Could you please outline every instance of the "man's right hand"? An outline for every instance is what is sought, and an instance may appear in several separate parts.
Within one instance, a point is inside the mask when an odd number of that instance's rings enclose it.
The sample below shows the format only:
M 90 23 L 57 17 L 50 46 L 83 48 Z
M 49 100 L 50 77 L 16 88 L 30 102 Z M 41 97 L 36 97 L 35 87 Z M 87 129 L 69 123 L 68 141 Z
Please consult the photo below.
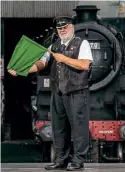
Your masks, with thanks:
M 9 72 L 8 73 L 12 75 L 13 76 L 17 76 L 17 75 L 16 71 L 15 71 L 11 69 L 7 71 Z

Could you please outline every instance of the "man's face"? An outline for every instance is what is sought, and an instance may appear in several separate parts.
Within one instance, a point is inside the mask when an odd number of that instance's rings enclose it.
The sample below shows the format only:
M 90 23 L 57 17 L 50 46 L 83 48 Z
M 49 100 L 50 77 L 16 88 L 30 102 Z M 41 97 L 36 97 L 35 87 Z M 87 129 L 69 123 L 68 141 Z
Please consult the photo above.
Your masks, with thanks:
M 68 42 L 66 41 L 70 40 L 74 33 L 74 26 L 71 24 L 68 25 L 62 28 L 58 28 L 57 31 L 59 36 L 63 43 Z

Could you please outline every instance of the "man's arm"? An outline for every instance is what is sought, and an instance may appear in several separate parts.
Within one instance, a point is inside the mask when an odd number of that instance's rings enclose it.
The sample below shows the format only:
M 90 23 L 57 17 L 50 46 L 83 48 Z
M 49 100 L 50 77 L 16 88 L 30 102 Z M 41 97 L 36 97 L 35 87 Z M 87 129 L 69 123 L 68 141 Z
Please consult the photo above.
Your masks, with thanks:
M 65 56 L 62 54 L 54 54 L 55 59 L 59 62 L 62 62 L 66 64 L 79 70 L 88 70 L 90 65 L 90 62 L 91 64 L 93 60 L 91 51 L 89 43 L 87 40 L 83 40 L 85 41 L 82 41 L 79 52 L 78 57 L 77 59 L 73 59 L 69 57 Z
M 42 57 L 40 60 L 36 61 L 34 65 L 30 68 L 29 73 L 32 73 L 40 71 L 46 68 L 48 64 L 48 62 L 50 58 L 50 53 L 48 52 L 46 52 Z M 48 48 L 48 50 L 52 51 L 51 50 L 51 48 L 52 46 L 51 44 Z
M 55 53 L 54 55 L 55 59 L 59 62 L 62 62 L 66 64 L 79 70 L 88 70 L 89 68 L 89 64 L 90 66 L 91 61 L 87 59 L 73 59 L 69 57 L 65 56 L 61 54 Z
M 90 65 L 91 61 L 87 59 L 73 59 L 65 56 L 63 60 L 63 64 L 64 63 L 79 70 L 88 70 Z
M 40 71 L 47 67 L 47 62 L 40 60 L 38 60 L 30 69 L 28 73 L 32 73 Z
M 39 60 L 30 68 L 28 73 L 34 73 L 42 70 L 47 67 L 47 65 L 48 63 L 41 60 Z M 11 69 L 7 71 L 13 76 L 17 76 L 17 74 L 15 70 Z

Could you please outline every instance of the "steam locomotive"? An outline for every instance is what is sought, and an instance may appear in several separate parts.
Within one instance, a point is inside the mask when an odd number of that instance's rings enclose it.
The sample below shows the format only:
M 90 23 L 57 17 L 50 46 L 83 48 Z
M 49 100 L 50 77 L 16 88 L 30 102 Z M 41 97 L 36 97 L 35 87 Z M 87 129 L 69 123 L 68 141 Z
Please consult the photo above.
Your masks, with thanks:
M 125 44 L 125 40 L 121 32 L 120 32 L 110 25 L 106 25 L 102 20 L 97 14 L 98 10 L 96 6 L 77 6 L 74 10 L 77 15 L 73 16 L 75 25 L 75 34 L 80 37 L 89 41 L 94 61 L 93 60 L 92 70 L 90 78 L 90 90 L 91 98 L 90 105 L 91 109 L 89 125 L 90 133 L 90 145 L 89 150 L 86 156 L 86 162 L 125 162 Z M 54 149 L 52 143 L 52 133 L 50 115 L 51 117 L 50 110 L 51 85 L 50 80 L 49 69 L 47 69 L 43 72 L 39 73 L 36 81 L 37 85 L 36 92 L 32 98 L 32 113 L 33 129 L 35 137 L 36 142 L 46 142 L 50 143 L 50 152 L 51 161 L 53 161 L 55 157 Z M 55 31 L 51 31 L 53 32 L 45 38 L 43 44 L 47 47 L 56 40 L 58 36 Z M 72 157 L 72 151 L 71 154 Z

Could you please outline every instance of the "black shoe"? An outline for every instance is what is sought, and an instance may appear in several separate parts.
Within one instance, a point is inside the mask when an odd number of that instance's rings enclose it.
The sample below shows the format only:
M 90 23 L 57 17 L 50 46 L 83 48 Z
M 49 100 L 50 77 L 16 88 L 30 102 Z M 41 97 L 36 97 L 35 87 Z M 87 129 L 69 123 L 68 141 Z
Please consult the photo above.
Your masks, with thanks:
M 82 170 L 83 169 L 83 165 L 82 165 L 75 163 L 71 163 L 71 165 L 66 168 L 66 171 L 75 171 Z
M 67 166 L 65 165 L 61 165 L 58 163 L 53 163 L 55 164 L 47 165 L 46 164 L 45 169 L 48 170 L 61 170 L 66 169 Z

